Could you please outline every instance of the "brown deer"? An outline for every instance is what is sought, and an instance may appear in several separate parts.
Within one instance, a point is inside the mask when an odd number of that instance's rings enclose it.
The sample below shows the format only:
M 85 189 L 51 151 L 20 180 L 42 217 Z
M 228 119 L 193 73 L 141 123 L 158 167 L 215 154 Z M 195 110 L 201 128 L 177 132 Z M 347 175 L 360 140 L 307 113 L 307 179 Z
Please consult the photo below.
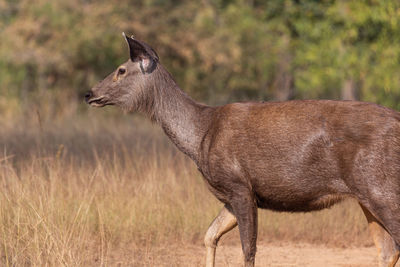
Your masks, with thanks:
M 157 54 L 148 44 L 124 35 L 129 47 L 130 59 L 123 64 L 85 95 L 86 102 L 93 106 L 116 105 L 125 110 L 143 112 L 162 127 L 166 134 L 178 148 L 195 162 L 212 192 L 225 206 L 211 224 L 205 236 L 206 256 L 206 266 L 214 266 L 216 246 L 220 237 L 238 224 L 245 266 L 254 266 L 256 250 L 257 228 L 257 209 L 262 208 L 278 211 L 303 212 L 327 208 L 346 197 L 354 198 L 359 202 L 366 216 L 375 244 L 378 249 L 380 266 L 394 266 L 399 258 L 400 232 L 400 113 L 378 105 L 365 102 L 316 100 L 261 103 L 254 102 L 236 103 L 213 107 L 197 103 L 181 90 L 166 69 L 161 64 Z

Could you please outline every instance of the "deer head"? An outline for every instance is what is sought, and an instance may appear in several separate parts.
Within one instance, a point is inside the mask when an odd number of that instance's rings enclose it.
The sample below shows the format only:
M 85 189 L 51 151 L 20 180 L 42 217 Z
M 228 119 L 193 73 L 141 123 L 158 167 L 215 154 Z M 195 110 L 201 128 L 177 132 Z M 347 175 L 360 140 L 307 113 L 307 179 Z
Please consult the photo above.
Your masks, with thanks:
M 145 43 L 135 39 L 132 37 L 127 37 L 123 32 L 123 35 L 128 45 L 130 54 L 130 59 L 121 65 L 113 72 L 89 91 L 85 94 L 85 101 L 92 106 L 101 107 L 108 105 L 115 105 L 127 110 L 135 110 L 140 109 L 140 107 L 147 98 L 146 96 L 151 93 L 152 82 L 153 78 L 153 72 L 156 70 L 159 58 L 157 54 L 150 46 Z

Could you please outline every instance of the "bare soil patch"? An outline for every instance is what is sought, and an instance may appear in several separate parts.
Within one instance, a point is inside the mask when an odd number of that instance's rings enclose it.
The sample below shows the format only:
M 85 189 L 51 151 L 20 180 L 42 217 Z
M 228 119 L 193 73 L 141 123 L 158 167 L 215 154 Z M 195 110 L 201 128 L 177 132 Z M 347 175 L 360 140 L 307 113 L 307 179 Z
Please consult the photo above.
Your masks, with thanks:
M 288 243 L 284 244 L 261 244 L 257 246 L 256 266 L 297 266 L 326 267 L 335 266 L 370 267 L 378 265 L 376 248 L 372 247 L 348 248 L 337 248 L 303 243 L 297 244 Z M 121 257 L 110 257 L 106 263 L 109 266 L 204 266 L 205 250 L 203 246 L 198 244 L 187 244 L 179 246 L 175 244 L 170 246 L 166 245 L 161 247 L 145 248 L 137 248 L 136 253 L 129 252 L 128 246 Z M 229 245 L 217 246 L 216 266 L 229 266 L 231 267 L 242 266 L 242 253 L 240 245 Z

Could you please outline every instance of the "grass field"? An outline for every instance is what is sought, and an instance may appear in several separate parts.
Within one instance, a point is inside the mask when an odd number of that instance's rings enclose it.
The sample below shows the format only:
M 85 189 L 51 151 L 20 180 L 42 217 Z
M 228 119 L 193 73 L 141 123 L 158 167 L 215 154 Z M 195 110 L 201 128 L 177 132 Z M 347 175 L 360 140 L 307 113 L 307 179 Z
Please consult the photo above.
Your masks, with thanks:
M 146 266 L 159 254 L 182 245 L 201 247 L 204 234 L 209 224 L 222 206 L 208 190 L 194 164 L 173 146 L 158 127 L 141 118 L 130 115 L 122 115 L 116 118 L 103 111 L 93 109 L 88 115 L 65 118 L 56 122 L 42 121 L 39 116 L 19 121 L 1 122 L 0 133 L 0 266 L 107 266 L 127 263 Z M 372 245 L 365 219 L 358 205 L 353 201 L 349 200 L 328 210 L 304 214 L 277 213 L 269 211 L 260 211 L 259 222 L 259 244 L 282 242 L 324 244 L 330 247 L 363 247 Z M 234 230 L 221 240 L 221 244 L 238 245 L 238 231 Z M 178 266 L 173 257 L 166 257 L 162 259 Z

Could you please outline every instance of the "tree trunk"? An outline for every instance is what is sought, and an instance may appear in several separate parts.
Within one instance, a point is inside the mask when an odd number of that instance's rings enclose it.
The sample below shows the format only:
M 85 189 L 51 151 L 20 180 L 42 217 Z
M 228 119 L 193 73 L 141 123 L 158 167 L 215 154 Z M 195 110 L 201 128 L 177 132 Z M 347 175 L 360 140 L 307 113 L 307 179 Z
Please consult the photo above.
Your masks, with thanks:
M 351 78 L 349 78 L 345 80 L 341 90 L 341 99 L 344 100 L 359 100 L 359 95 L 357 85 L 355 81 Z
M 294 79 L 293 74 L 291 69 L 292 59 L 292 55 L 290 47 L 290 36 L 283 36 L 283 44 L 284 48 L 281 51 L 280 59 L 277 67 L 275 75 L 275 79 L 273 83 L 273 99 L 279 101 L 284 101 L 288 100 L 292 98 L 294 94 Z

